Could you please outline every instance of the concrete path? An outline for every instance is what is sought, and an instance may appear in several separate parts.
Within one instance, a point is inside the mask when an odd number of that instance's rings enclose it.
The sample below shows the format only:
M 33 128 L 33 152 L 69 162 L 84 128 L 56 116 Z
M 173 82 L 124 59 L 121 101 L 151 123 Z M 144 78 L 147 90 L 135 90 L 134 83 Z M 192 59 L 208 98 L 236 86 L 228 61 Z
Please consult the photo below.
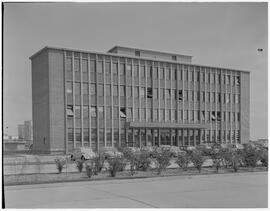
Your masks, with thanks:
M 6 208 L 267 208 L 267 172 L 257 172 L 255 173 L 225 174 L 221 175 L 183 176 L 143 179 L 104 181 L 79 182 L 16 186 L 5 186 Z

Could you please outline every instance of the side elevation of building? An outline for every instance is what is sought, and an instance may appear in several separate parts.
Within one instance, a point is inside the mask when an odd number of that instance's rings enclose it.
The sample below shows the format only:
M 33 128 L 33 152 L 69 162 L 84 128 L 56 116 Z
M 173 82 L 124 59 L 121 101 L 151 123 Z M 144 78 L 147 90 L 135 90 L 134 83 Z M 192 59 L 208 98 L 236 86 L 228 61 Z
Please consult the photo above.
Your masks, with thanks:
M 79 146 L 89 146 L 98 151 L 102 146 L 111 146 L 118 147 L 131 146 L 162 145 L 166 144 L 179 146 L 190 145 L 197 145 L 203 143 L 244 143 L 249 141 L 249 131 L 250 73 L 246 71 L 192 64 L 192 56 L 115 46 L 107 53 L 89 52 L 69 49 L 45 47 L 31 57 L 32 65 L 33 130 L 33 150 L 46 153 L 61 152 L 68 152 Z

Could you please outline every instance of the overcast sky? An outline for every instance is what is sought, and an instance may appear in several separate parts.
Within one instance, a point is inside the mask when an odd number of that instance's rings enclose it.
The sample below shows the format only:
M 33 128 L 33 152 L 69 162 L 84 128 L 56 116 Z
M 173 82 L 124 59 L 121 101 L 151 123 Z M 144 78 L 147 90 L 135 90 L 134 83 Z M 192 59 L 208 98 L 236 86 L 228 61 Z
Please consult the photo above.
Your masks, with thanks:
M 268 121 L 267 108 L 267 89 L 267 61 L 268 57 L 267 40 L 267 3 L 255 3 L 4 3 L 4 123 L 4 127 L 8 126 L 7 133 L 13 135 L 17 135 L 17 125 L 32 118 L 31 79 L 31 64 L 28 57 L 45 46 L 61 47 L 94 51 L 105 52 L 115 45 L 119 45 L 192 55 L 193 63 L 241 69 L 251 71 L 250 134 L 252 139 L 263 138 L 267 137 Z M 263 52 L 258 52 L 257 48 L 263 48 Z

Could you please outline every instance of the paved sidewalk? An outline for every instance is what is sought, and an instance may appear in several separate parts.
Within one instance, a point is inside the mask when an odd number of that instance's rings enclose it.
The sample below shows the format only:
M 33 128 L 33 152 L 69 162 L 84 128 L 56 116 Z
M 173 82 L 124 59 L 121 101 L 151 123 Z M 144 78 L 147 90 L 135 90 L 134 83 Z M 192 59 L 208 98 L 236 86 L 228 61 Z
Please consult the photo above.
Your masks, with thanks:
M 267 189 L 267 172 L 211 175 L 187 176 L 188 177 L 181 176 L 157 178 L 127 180 L 99 181 L 81 182 L 33 185 L 11 186 L 5 187 L 6 205 L 7 208 L 266 208 L 268 196 Z

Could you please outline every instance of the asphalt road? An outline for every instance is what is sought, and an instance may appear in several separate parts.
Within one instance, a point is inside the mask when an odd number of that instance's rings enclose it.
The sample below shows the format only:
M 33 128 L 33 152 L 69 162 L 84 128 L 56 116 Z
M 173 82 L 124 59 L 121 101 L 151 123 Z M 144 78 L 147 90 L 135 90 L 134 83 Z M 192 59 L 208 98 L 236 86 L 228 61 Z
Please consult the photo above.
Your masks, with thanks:
M 5 187 L 6 205 L 7 208 L 266 208 L 268 199 L 267 192 L 267 172 L 255 172 L 253 173 L 227 174 L 211 175 L 163 177 L 159 178 L 141 179 L 101 181 L 62 183 L 35 185 L 9 186 Z

